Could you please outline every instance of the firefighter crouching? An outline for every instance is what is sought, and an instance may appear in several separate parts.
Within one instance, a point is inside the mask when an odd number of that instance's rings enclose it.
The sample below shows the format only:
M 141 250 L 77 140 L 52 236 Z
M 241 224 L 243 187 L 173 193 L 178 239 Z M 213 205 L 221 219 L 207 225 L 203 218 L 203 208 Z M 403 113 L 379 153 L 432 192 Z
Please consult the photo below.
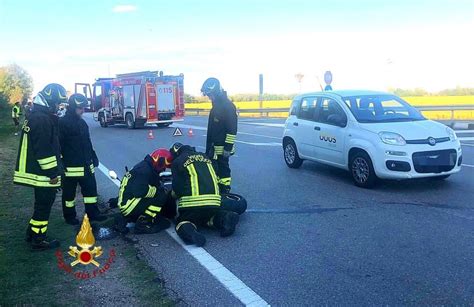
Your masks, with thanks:
M 175 143 L 170 150 L 173 156 L 172 171 L 173 183 L 172 181 L 173 195 L 177 200 L 179 213 L 176 223 L 176 232 L 183 241 L 188 244 L 194 244 L 198 246 L 204 246 L 206 239 L 198 230 L 198 226 L 204 226 L 216 228 L 220 231 L 220 235 L 224 237 L 232 235 L 234 232 L 239 220 L 239 214 L 221 209 L 221 197 L 219 191 L 218 180 L 211 162 L 207 156 L 201 153 L 195 151 L 191 146 Z
M 35 196 L 34 211 L 27 230 L 26 240 L 30 243 L 33 250 L 41 250 L 59 247 L 59 241 L 51 239 L 46 236 L 51 208 L 55 200 L 57 190 L 61 185 L 62 166 L 60 159 L 60 150 L 58 136 L 58 118 L 54 115 L 58 104 L 67 101 L 66 90 L 59 84 L 52 83 L 47 85 L 34 99 L 34 108 L 29 117 L 24 123 L 21 131 L 20 144 L 14 176 L 14 183 L 27 186 L 33 187 Z
M 204 95 L 209 97 L 212 102 L 212 108 L 209 116 L 208 123 L 206 149 L 206 153 L 211 159 L 217 174 L 221 194 L 230 193 L 231 185 L 231 171 L 229 165 L 229 157 L 234 154 L 235 150 L 234 144 L 237 132 L 237 115 L 235 105 L 228 99 L 227 94 L 222 88 L 218 79 L 214 78 L 208 78 L 202 86 L 201 91 Z
M 122 180 L 119 192 L 118 205 L 122 214 L 127 222 L 135 222 L 135 233 L 139 234 L 144 233 L 155 233 L 167 228 L 170 226 L 170 221 L 164 216 L 171 217 L 175 215 L 176 211 L 175 207 L 170 208 L 166 206 L 170 203 L 169 193 L 165 191 L 160 178 L 160 173 L 171 166 L 172 156 L 170 152 L 166 149 L 158 149 L 151 154 L 146 156 L 143 161 L 134 166 L 133 169 L 126 173 Z
M 99 213 L 97 202 L 97 186 L 95 176 L 95 168 L 100 164 L 91 142 L 88 125 L 82 118 L 84 110 L 88 103 L 87 98 L 81 94 L 74 94 L 69 98 L 66 115 L 59 119 L 59 138 L 65 173 L 62 179 L 62 203 L 63 213 L 66 223 L 73 225 L 78 225 L 79 221 L 76 217 L 75 201 L 77 185 L 81 187 L 85 207 L 85 211 L 90 221 L 102 221 L 107 218 Z

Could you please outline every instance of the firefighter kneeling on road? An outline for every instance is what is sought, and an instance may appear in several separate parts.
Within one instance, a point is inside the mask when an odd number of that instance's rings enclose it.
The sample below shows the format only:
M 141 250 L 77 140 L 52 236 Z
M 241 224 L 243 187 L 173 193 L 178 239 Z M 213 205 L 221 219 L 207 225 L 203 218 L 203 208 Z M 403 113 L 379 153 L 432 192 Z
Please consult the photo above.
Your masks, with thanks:
M 146 233 L 155 233 L 170 227 L 170 221 L 164 216 L 173 217 L 176 211 L 175 207 L 171 208 L 165 206 L 170 203 L 169 194 L 165 191 L 160 178 L 160 173 L 171 166 L 172 156 L 170 152 L 166 149 L 158 149 L 151 154 L 146 156 L 143 161 L 134 166 L 133 169 L 126 173 L 122 180 L 119 192 L 118 205 L 122 214 L 127 222 L 135 222 L 135 233 L 139 234 Z
M 209 97 L 212 102 L 212 108 L 209 115 L 208 123 L 206 149 L 206 153 L 212 160 L 218 179 L 221 194 L 229 193 L 231 188 L 231 170 L 229 166 L 229 157 L 234 154 L 235 150 L 234 144 L 236 139 L 237 129 L 237 115 L 235 105 L 228 99 L 227 94 L 222 88 L 218 79 L 214 78 L 208 78 L 202 86 L 201 91 L 204 95 Z
M 58 103 L 67 102 L 66 91 L 60 84 L 51 83 L 47 85 L 34 99 L 34 108 L 22 128 L 17 161 L 14 176 L 14 183 L 33 187 L 35 200 L 33 215 L 27 228 L 26 241 L 31 243 L 32 250 L 41 250 L 59 247 L 59 241 L 51 239 L 46 236 L 51 209 L 55 199 L 57 190 L 61 185 L 61 176 L 63 172 L 60 157 L 60 149 L 58 135 L 58 119 L 55 115 Z
M 62 201 L 63 213 L 66 223 L 73 225 L 78 225 L 80 221 L 76 218 L 75 201 L 77 185 L 80 185 L 85 207 L 85 211 L 90 221 L 102 221 L 106 219 L 106 216 L 100 214 L 97 205 L 97 186 L 95 176 L 95 168 L 99 163 L 98 159 L 91 142 L 88 125 L 82 118 L 84 110 L 88 103 L 87 98 L 81 94 L 74 94 L 69 98 L 67 111 L 65 116 L 59 119 L 59 137 L 64 166 L 65 166 L 65 175 L 62 180 Z
M 218 185 L 218 180 L 210 159 L 205 155 L 196 151 L 190 146 L 179 143 L 175 143 L 170 150 L 173 156 L 172 171 L 172 178 L 173 196 L 177 199 L 179 215 L 177 219 L 176 232 L 183 241 L 188 244 L 194 244 L 198 246 L 203 246 L 207 239 L 198 231 L 197 226 L 203 226 L 214 227 L 220 231 L 220 235 L 224 237 L 232 235 L 234 232 L 239 220 L 239 214 L 221 209 L 221 198 Z

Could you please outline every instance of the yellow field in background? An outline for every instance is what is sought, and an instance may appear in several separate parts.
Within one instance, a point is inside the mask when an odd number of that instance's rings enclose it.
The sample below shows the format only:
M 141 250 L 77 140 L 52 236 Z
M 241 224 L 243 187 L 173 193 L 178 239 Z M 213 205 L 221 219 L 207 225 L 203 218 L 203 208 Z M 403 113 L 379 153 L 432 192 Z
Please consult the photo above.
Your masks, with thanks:
M 474 119 L 474 96 L 428 96 L 424 97 L 404 97 L 402 98 L 414 106 L 437 106 L 460 105 L 473 105 L 473 110 L 463 110 L 454 112 L 454 118 L 459 120 L 466 119 Z M 449 120 L 451 117 L 451 111 L 423 111 L 423 114 L 428 118 L 436 120 Z M 289 108 L 292 100 L 280 100 L 278 101 L 263 101 L 263 108 Z M 234 102 L 237 108 L 242 109 L 248 109 L 259 108 L 259 101 L 249 101 L 247 102 Z M 194 103 L 192 104 L 186 104 L 186 107 L 191 108 L 211 109 L 211 103 Z M 287 117 L 289 112 L 281 112 L 279 113 L 270 113 L 270 117 Z M 261 115 L 258 113 L 242 113 L 241 116 L 252 117 L 257 117 Z

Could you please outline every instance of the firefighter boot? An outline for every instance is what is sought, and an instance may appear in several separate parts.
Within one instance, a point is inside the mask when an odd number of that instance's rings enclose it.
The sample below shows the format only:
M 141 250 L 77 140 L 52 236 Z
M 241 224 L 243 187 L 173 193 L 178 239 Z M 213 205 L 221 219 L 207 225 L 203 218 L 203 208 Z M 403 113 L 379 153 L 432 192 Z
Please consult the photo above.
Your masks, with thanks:
M 222 237 L 226 237 L 231 235 L 234 233 L 239 220 L 239 216 L 237 213 L 228 211 L 219 211 L 213 218 L 213 226 L 219 230 L 220 230 L 220 234 Z
M 138 234 L 149 234 L 156 233 L 162 230 L 167 229 L 170 225 L 170 221 L 163 217 L 158 215 L 154 218 L 151 217 L 147 215 L 140 215 L 137 220 L 135 224 L 135 233 Z
M 31 237 L 31 247 L 33 251 L 39 251 L 56 248 L 60 246 L 60 242 L 57 240 L 49 238 L 44 234 L 33 234 Z
M 185 221 L 178 224 L 176 228 L 176 231 L 179 237 L 187 244 L 194 244 L 199 247 L 204 246 L 205 242 L 206 244 L 206 239 L 204 235 L 198 232 L 196 227 L 193 223 Z
M 99 222 L 103 221 L 107 219 L 107 216 L 101 214 L 97 206 L 97 204 L 86 204 L 85 207 L 85 211 L 90 221 L 94 221 Z

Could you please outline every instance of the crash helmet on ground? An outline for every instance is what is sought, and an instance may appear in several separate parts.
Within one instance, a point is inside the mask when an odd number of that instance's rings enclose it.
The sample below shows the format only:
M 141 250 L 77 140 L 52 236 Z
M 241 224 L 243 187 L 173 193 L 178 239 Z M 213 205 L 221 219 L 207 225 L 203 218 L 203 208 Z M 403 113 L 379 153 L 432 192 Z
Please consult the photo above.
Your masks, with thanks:
M 152 159 L 153 168 L 158 172 L 164 171 L 166 168 L 170 168 L 173 160 L 173 156 L 169 150 L 163 148 L 159 148 L 152 152 L 150 155 Z

